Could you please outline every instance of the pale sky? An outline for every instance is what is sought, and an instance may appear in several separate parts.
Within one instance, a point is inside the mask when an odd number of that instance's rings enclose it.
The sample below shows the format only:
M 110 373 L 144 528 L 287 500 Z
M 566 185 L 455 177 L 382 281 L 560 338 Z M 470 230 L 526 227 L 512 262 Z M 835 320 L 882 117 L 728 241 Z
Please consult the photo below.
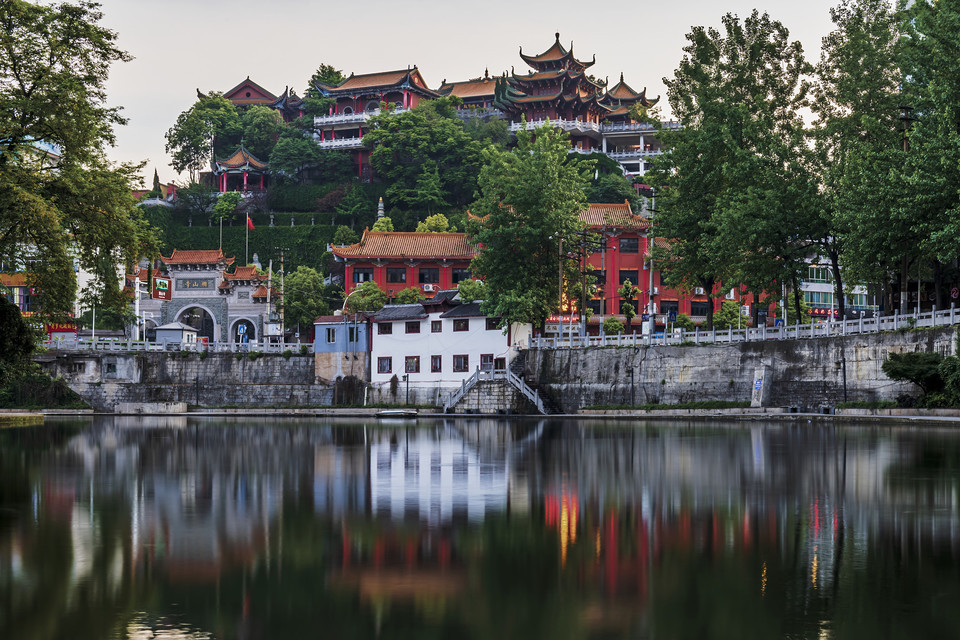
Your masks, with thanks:
M 593 74 L 616 83 L 621 72 L 635 91 L 646 87 L 648 97 L 666 94 L 662 78 L 671 75 L 681 59 L 685 36 L 693 25 L 719 26 L 721 16 L 728 11 L 746 18 L 755 6 L 785 24 L 813 63 L 819 58 L 821 38 L 832 29 L 828 10 L 840 0 L 809 0 L 805 2 L 677 0 L 673 2 L 594 3 L 557 0 L 551 3 L 495 0 L 465 3 L 437 0 L 340 2 L 295 0 L 101 0 L 104 26 L 119 32 L 119 46 L 135 56 L 132 62 L 114 65 L 108 84 L 110 105 L 121 106 L 130 124 L 118 130 L 118 143 L 110 155 L 115 161 L 148 162 L 143 175 L 151 177 L 157 168 L 161 181 L 181 180 L 170 167 L 163 134 L 196 99 L 196 89 L 226 91 L 248 77 L 278 96 L 290 84 L 301 96 L 311 75 L 321 63 L 328 63 L 350 75 L 418 66 L 429 86 L 436 89 L 444 78 L 453 82 L 481 76 L 487 67 L 493 76 L 514 67 L 519 74 L 529 70 L 518 55 L 520 45 L 528 55 L 540 53 L 551 45 L 558 30 L 565 47 L 573 41 L 575 54 L 580 60 L 596 58 Z

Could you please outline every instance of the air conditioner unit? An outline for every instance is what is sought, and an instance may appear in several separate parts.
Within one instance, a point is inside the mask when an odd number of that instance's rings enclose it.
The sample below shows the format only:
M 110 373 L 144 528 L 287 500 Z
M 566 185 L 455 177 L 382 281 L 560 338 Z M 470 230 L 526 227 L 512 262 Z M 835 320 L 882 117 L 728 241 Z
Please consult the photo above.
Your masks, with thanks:
M 437 291 L 437 285 L 433 284 L 424 284 L 423 287 L 423 291 L 426 292 L 433 292 Z
M 732 300 L 736 299 L 736 292 L 734 288 L 731 288 L 729 292 L 724 297 L 728 300 Z
M 655 286 L 652 290 L 652 295 L 659 295 L 659 288 Z
M 705 295 L 705 289 L 702 287 L 696 287 L 694 291 L 695 296 L 696 295 Z

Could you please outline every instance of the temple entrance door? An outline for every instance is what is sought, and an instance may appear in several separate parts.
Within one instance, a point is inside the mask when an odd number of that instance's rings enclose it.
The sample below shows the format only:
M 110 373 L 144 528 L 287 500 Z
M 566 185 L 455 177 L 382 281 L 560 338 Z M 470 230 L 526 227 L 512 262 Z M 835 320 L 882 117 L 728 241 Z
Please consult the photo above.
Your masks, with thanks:
M 215 325 L 213 318 L 205 309 L 198 307 L 189 307 L 179 312 L 178 321 L 194 328 L 198 331 L 198 338 L 205 338 L 211 342 L 215 341 L 215 337 L 214 333 Z
M 238 344 L 254 343 L 257 339 L 256 330 L 256 326 L 250 320 L 239 320 L 234 326 L 232 332 L 233 341 Z

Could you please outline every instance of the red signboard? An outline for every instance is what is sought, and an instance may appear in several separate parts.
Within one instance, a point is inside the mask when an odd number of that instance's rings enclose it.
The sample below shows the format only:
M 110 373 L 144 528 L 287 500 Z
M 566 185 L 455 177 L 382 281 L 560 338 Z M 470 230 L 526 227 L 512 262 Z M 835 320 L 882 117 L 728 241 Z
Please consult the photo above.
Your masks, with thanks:
M 172 299 L 172 294 L 171 279 L 162 277 L 154 277 L 154 284 L 152 293 L 152 297 L 159 300 L 168 301 Z
M 68 323 L 52 323 L 44 325 L 49 340 L 53 337 L 52 334 L 57 333 L 72 333 L 76 336 L 76 326 Z

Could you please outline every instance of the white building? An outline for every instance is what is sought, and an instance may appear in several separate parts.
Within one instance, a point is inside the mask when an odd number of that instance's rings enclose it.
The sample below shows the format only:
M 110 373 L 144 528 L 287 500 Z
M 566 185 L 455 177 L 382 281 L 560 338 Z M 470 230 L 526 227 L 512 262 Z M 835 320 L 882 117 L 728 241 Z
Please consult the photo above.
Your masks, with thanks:
M 375 386 L 389 384 L 394 375 L 401 381 L 408 375 L 410 387 L 457 387 L 479 368 L 485 370 L 505 370 L 519 345 L 525 345 L 532 329 L 529 324 L 514 324 L 506 331 L 498 326 L 499 318 L 489 318 L 481 312 L 479 302 L 459 303 L 456 290 L 442 291 L 432 299 L 415 304 L 387 305 L 372 318 L 371 381 Z

